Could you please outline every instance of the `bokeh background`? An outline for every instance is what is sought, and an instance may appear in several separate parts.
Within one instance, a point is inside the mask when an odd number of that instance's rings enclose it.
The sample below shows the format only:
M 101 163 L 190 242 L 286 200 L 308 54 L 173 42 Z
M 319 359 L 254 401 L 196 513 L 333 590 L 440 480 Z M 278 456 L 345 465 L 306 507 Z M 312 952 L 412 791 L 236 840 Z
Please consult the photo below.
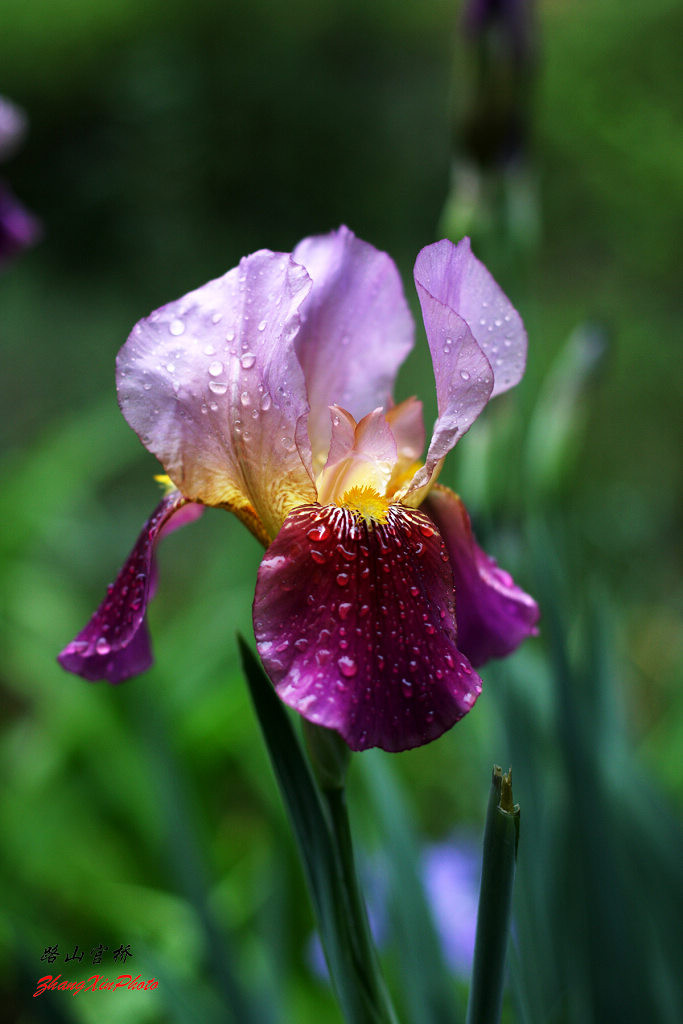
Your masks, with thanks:
M 478 59 L 463 37 L 460 6 L 440 0 L 289 0 L 236 3 L 100 0 L 3 0 L 0 35 L 0 91 L 27 110 L 31 130 L 22 149 L 0 172 L 44 225 L 44 239 L 0 274 L 2 550 L 0 885 L 0 996 L 3 1018 L 16 1022 L 339 1021 L 311 942 L 312 918 L 293 844 L 237 663 L 236 630 L 251 637 L 250 606 L 261 549 L 235 519 L 216 511 L 163 543 L 160 589 L 149 614 L 158 662 L 148 674 L 119 688 L 85 683 L 60 671 L 54 656 L 90 616 L 157 500 L 156 465 L 123 421 L 114 399 L 114 356 L 137 318 L 226 270 L 258 247 L 290 250 L 301 237 L 345 224 L 397 260 L 413 302 L 412 262 L 420 247 L 462 224 L 524 315 L 530 337 L 528 373 L 518 391 L 488 408 L 443 473 L 469 504 L 482 542 L 543 604 L 542 634 L 506 663 L 484 670 L 485 692 L 473 713 L 437 744 L 398 756 L 373 752 L 354 758 L 349 789 L 356 839 L 382 935 L 382 956 L 404 1021 L 457 1020 L 468 989 L 464 964 L 452 961 L 445 981 L 453 1017 L 420 1004 L 422 934 L 407 904 L 434 844 L 463 858 L 480 837 L 492 762 L 510 764 L 523 819 L 506 1019 L 553 1022 L 680 1020 L 681 808 L 683 801 L 683 722 L 680 515 L 681 311 L 678 266 L 682 222 L 680 121 L 675 120 L 681 9 L 673 0 L 540 0 L 524 174 L 512 185 L 520 222 L 506 234 L 460 191 Z M 120 974 L 110 952 L 128 942 L 134 955 L 124 970 L 160 980 L 157 991 L 31 997 L 42 975 L 89 976 L 90 949 L 105 944 L 104 976 Z M 416 350 L 399 380 L 398 399 L 416 392 L 435 416 L 431 369 L 421 325 Z M 435 916 L 449 897 L 453 920 L 472 918 L 465 880 L 458 896 L 436 895 Z M 403 851 L 398 869 L 384 859 L 391 843 Z M 40 957 L 56 944 L 60 955 L 52 966 Z M 78 945 L 83 962 L 63 963 Z

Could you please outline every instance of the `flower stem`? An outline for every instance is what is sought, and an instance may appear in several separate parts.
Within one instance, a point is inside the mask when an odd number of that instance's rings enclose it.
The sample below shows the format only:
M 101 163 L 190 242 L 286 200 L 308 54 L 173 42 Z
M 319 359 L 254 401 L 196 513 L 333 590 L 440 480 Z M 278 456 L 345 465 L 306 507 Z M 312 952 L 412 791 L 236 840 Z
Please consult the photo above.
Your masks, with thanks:
M 474 961 L 466 1024 L 496 1024 L 500 1019 L 503 995 L 505 961 L 508 938 L 519 829 L 519 807 L 513 804 L 510 772 L 504 775 L 498 766 L 494 766 L 484 834 L 482 870 Z
M 350 749 L 337 733 L 302 719 L 302 731 L 311 764 L 328 813 L 331 836 L 336 852 L 340 875 L 340 889 L 343 894 L 345 926 L 350 947 L 349 953 L 356 966 L 356 974 L 365 984 L 367 1007 L 372 1008 L 373 1020 L 380 1024 L 397 1024 L 397 1019 L 383 979 L 371 932 L 356 868 L 345 791 L 346 773 L 350 760 Z

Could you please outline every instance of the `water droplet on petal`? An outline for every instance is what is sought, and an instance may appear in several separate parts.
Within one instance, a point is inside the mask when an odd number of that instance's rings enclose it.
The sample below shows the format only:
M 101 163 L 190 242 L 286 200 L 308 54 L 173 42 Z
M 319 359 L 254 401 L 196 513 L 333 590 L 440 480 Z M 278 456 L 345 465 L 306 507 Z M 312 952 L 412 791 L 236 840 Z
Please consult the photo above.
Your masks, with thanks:
M 216 350 L 212 344 L 208 344 L 204 346 L 203 353 L 208 356 L 214 355 Z
M 255 355 L 250 352 L 246 352 L 240 357 L 240 362 L 243 369 L 249 369 L 254 366 L 256 359 Z
M 318 541 L 325 540 L 329 535 L 329 529 L 323 522 L 314 526 L 307 531 L 307 535 L 311 540 Z
M 250 397 L 247 391 L 242 391 L 240 398 L 241 403 L 244 407 L 248 407 L 250 404 Z
M 261 410 L 265 412 L 270 408 L 272 401 L 270 394 L 266 392 L 262 397 L 260 402 L 260 406 Z
M 185 330 L 185 324 L 182 320 L 178 318 L 174 318 L 169 324 L 168 329 L 171 335 L 175 336 L 179 336 L 183 334 Z
M 350 602 L 341 602 L 338 609 L 339 616 L 342 620 L 346 620 L 352 610 L 353 606 Z
M 109 643 L 104 636 L 100 636 L 97 641 L 95 647 L 97 654 L 104 656 L 109 655 L 111 648 Z
M 257 328 L 259 332 L 263 332 L 265 329 L 267 325 L 267 321 L 265 320 L 261 320 Z
M 344 587 L 348 585 L 350 579 L 349 574 L 345 573 L 338 573 L 336 577 L 336 582 L 339 586 Z
M 347 655 L 344 655 L 338 659 L 337 664 L 341 672 L 345 677 L 350 678 L 356 675 L 357 671 L 357 666 L 354 659 Z
M 467 381 L 470 379 L 470 375 L 468 371 L 464 370 L 460 370 L 460 375 L 463 381 Z
M 222 373 L 224 368 L 222 362 L 218 361 L 213 361 L 209 366 L 208 370 L 209 374 L 213 377 L 217 377 Z
M 209 388 L 213 393 L 219 395 L 223 395 L 227 393 L 228 387 L 227 383 L 223 382 L 213 381 L 213 380 L 209 382 Z

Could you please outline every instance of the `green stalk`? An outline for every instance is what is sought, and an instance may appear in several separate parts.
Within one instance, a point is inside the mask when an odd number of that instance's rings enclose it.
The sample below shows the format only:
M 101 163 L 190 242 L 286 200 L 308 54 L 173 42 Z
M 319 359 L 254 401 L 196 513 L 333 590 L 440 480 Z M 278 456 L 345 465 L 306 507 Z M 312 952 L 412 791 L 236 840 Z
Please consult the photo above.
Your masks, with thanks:
M 366 908 L 356 870 L 346 799 L 345 780 L 350 754 L 349 748 L 337 733 L 302 719 L 303 734 L 311 763 L 328 811 L 332 837 L 340 867 L 342 889 L 345 895 L 347 921 L 353 956 L 358 966 L 358 972 L 364 974 L 368 987 L 368 997 L 381 1016 L 377 1019 L 390 1024 L 397 1024 L 397 1018 L 382 976 L 370 929 Z
M 494 766 L 484 834 L 482 870 L 474 961 L 466 1024 L 498 1024 L 500 1017 L 503 997 L 505 962 L 508 939 L 515 868 L 519 831 L 519 806 L 513 804 L 510 772 L 504 775 L 498 766 Z

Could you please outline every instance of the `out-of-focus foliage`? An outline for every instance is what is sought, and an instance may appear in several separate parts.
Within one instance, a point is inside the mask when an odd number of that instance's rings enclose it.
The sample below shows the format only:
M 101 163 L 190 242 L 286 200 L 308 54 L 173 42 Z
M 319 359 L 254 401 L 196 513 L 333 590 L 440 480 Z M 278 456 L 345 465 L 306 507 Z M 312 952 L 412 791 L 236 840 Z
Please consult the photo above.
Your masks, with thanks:
M 245 5 L 4 0 L 0 38 L 0 90 L 29 112 L 31 134 L 4 170 L 46 227 L 44 241 L 0 275 L 3 435 L 0 549 L 2 553 L 0 885 L 0 996 L 9 1021 L 141 1022 L 225 1020 L 227 1004 L 259 1021 L 340 1020 L 332 998 L 306 965 L 311 916 L 296 856 L 238 667 L 235 631 L 247 634 L 259 547 L 229 515 L 215 512 L 163 543 L 160 590 L 150 613 L 158 664 L 148 675 L 117 688 L 87 684 L 60 671 L 54 655 L 88 618 L 156 500 L 155 465 L 116 410 L 113 357 L 139 316 L 225 270 L 259 246 L 288 249 L 301 237 L 342 223 L 399 259 L 407 283 L 417 249 L 433 240 L 448 186 L 453 105 L 467 67 L 456 58 L 457 8 L 434 0 L 375 4 L 261 0 Z M 676 266 L 682 207 L 674 109 L 681 16 L 674 1 L 571 3 L 542 2 L 533 142 L 542 213 L 541 251 L 510 284 L 486 254 L 523 312 L 531 339 L 525 384 L 478 421 L 444 474 L 473 508 L 480 539 L 545 606 L 542 635 L 513 660 L 484 672 L 486 690 L 474 712 L 437 744 L 396 757 L 370 754 L 354 759 L 350 783 L 358 846 L 382 848 L 387 807 L 404 848 L 450 835 L 455 824 L 481 828 L 491 763 L 512 764 L 522 816 L 509 1013 L 524 1022 L 609 1020 L 611 976 L 656 993 L 662 1019 L 676 1020 L 681 994 L 670 968 L 680 898 L 678 813 L 683 802 L 683 716 L 680 545 L 681 470 L 677 432 L 680 310 Z M 591 379 L 567 381 L 577 408 L 571 457 L 550 463 L 538 417 L 573 362 L 562 354 L 571 331 L 588 320 L 600 324 L 608 347 Z M 129 942 L 135 955 L 124 970 L 160 979 L 157 991 L 30 997 L 40 976 L 74 971 L 62 958 L 77 945 L 87 953 L 73 976 L 87 976 L 89 950 L 101 942 L 112 949 Z M 411 902 L 391 907 L 394 941 L 385 950 L 387 973 L 405 1021 L 421 1003 L 420 983 L 407 971 L 418 913 Z M 399 397 L 432 392 L 426 346 L 418 346 L 401 379 Z M 40 962 L 44 948 L 57 942 L 61 962 Z M 409 857 L 394 881 L 415 878 Z M 110 957 L 103 974 L 120 973 Z

